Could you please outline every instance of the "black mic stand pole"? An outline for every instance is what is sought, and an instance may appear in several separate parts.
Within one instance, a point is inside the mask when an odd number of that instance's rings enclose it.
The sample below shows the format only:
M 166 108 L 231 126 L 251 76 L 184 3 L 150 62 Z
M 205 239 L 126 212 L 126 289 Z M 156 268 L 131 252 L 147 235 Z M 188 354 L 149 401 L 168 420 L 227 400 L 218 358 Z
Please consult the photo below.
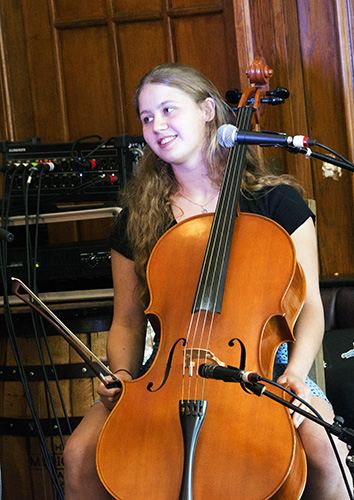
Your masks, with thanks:
M 340 440 L 345 442 L 350 445 L 352 449 L 347 456 L 347 463 L 354 481 L 354 430 L 347 428 L 342 428 L 341 424 L 337 421 L 335 424 L 331 425 L 296 407 L 290 406 L 284 399 L 282 404 L 286 406 L 290 407 L 299 413 L 325 427 L 333 434 L 337 436 Z M 354 165 L 349 160 L 345 161 L 340 160 L 334 157 L 316 152 L 309 148 L 301 147 L 295 147 L 290 145 L 283 148 L 289 152 L 295 154 L 299 153 L 304 155 L 308 158 L 312 158 L 320 160 L 326 163 L 329 163 L 352 172 L 354 172 Z M 278 396 L 272 395 L 272 399 L 274 399 Z M 266 396 L 270 397 L 271 392 Z M 263 391 L 267 393 L 269 391 Z
M 343 428 L 337 421 L 335 424 L 331 424 L 302 409 L 271 392 L 265 389 L 265 385 L 258 382 L 254 383 L 244 383 L 245 387 L 256 395 L 260 396 L 264 395 L 273 400 L 304 416 L 305 417 L 324 427 L 337 437 L 342 441 L 354 447 L 354 430 L 347 428 Z
M 354 166 L 351 162 L 347 161 L 342 161 L 338 159 L 331 156 L 322 154 L 314 151 L 310 148 L 300 147 L 287 146 L 283 148 L 289 152 L 295 154 L 300 153 L 304 155 L 308 158 L 312 158 L 320 160 L 326 163 L 329 163 L 347 170 L 354 172 Z
M 337 417 L 334 424 L 330 424 L 324 420 L 296 406 L 284 399 L 269 391 L 265 387 L 265 385 L 258 382 L 253 383 L 245 383 L 244 386 L 250 391 L 259 397 L 263 395 L 302 415 L 307 418 L 320 425 L 343 442 L 350 446 L 350 450 L 346 460 L 349 469 L 354 481 L 354 430 L 346 427 L 342 427 L 341 423 Z

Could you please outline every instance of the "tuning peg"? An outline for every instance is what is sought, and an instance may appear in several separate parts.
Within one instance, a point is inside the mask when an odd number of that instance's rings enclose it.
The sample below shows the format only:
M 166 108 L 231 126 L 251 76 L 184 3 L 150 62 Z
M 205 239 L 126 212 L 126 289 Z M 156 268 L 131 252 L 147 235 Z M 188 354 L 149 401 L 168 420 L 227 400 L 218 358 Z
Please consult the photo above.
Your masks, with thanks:
M 274 91 L 270 91 L 266 92 L 266 95 L 269 96 L 276 97 L 285 100 L 290 96 L 290 94 L 289 90 L 283 87 L 277 87 Z
M 237 89 L 230 89 L 225 93 L 226 100 L 229 104 L 236 105 L 238 104 L 242 96 L 242 93 Z

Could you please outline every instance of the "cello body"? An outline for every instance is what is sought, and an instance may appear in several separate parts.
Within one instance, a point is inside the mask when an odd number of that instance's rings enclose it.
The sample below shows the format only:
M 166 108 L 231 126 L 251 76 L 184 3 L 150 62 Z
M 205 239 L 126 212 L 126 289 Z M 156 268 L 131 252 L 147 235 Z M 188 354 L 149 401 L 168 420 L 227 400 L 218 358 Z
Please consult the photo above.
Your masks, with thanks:
M 144 376 L 131 382 L 124 382 L 122 395 L 103 428 L 97 448 L 97 470 L 103 485 L 114 498 L 121 500 L 221 500 L 225 499 L 250 500 L 272 499 L 293 500 L 300 498 L 306 481 L 305 453 L 287 409 L 271 400 L 251 394 L 239 383 L 228 383 L 218 380 L 208 380 L 198 376 L 198 365 L 213 357 L 226 365 L 240 366 L 243 345 L 245 354 L 245 368 L 271 379 L 275 353 L 281 343 L 293 341 L 292 329 L 304 301 L 305 287 L 301 269 L 296 260 L 294 246 L 290 237 L 278 224 L 261 216 L 241 213 L 235 222 L 221 314 L 208 311 L 192 312 L 192 305 L 214 214 L 204 214 L 184 220 L 165 233 L 155 246 L 148 264 L 148 281 L 151 300 L 146 312 L 154 327 L 160 331 L 159 351 L 152 366 Z M 202 400 L 204 414 L 198 429 L 183 430 L 180 401 L 191 403 Z M 186 441 L 191 442 L 195 449 L 191 458 Z M 271 389 L 281 396 L 283 391 Z M 193 437 L 185 439 L 189 431 Z

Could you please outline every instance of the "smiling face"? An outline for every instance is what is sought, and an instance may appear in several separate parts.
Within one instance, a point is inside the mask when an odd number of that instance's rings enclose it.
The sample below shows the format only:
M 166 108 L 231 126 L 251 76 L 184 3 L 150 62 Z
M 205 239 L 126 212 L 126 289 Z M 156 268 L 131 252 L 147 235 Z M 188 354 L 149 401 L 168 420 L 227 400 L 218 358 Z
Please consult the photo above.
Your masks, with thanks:
M 206 137 L 206 123 L 213 119 L 215 112 L 215 106 L 213 101 L 210 97 L 198 105 L 189 95 L 177 88 L 157 83 L 149 83 L 144 86 L 140 92 L 139 101 L 140 118 L 142 123 L 144 139 L 156 155 L 166 162 L 171 164 L 172 168 L 184 166 L 188 168 L 194 168 L 203 164 L 203 150 Z

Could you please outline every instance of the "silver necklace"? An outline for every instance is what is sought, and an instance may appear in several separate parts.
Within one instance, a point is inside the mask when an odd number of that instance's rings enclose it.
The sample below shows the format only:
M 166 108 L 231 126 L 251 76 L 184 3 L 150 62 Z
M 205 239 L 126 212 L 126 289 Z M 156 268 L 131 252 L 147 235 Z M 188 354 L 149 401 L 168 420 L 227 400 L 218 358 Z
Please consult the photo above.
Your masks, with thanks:
M 188 201 L 189 202 L 201 208 L 201 213 L 208 213 L 207 206 L 212 201 L 213 201 L 218 194 L 217 192 L 208 202 L 207 202 L 203 204 L 200 204 L 188 198 L 181 193 L 179 193 L 181 197 L 182 197 Z

